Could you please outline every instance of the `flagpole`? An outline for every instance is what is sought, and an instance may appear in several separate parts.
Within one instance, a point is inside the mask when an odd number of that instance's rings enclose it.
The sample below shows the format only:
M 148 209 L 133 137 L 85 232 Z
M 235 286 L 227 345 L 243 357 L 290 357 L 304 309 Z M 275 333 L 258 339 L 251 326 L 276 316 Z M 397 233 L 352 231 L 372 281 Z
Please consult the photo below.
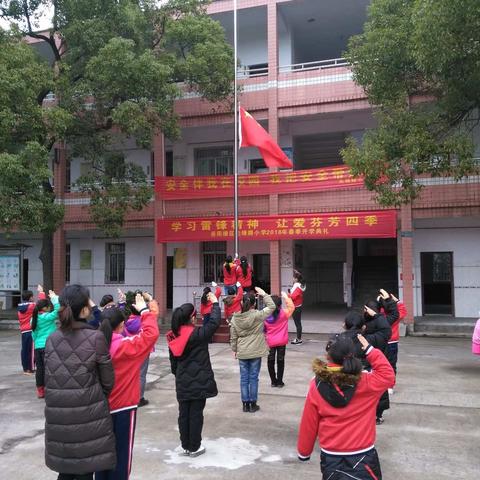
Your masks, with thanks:
M 234 144 L 234 232 L 235 254 L 239 257 L 239 236 L 238 219 L 239 215 L 238 208 L 238 151 L 239 147 L 238 143 L 239 135 L 239 122 L 238 105 L 237 82 L 237 67 L 238 49 L 237 26 L 237 0 L 234 0 L 234 139 L 235 137 Z

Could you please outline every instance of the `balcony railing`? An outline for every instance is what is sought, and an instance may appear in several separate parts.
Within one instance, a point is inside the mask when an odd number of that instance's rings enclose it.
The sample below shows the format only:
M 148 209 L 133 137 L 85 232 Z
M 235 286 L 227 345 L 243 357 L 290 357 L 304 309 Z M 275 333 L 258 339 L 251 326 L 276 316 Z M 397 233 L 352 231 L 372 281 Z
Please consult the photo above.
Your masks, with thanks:
M 244 66 L 237 69 L 237 78 L 239 79 L 252 78 L 266 76 L 268 75 L 268 67 L 254 68 L 252 69 L 247 66 Z
M 348 66 L 349 64 L 345 58 L 338 58 L 334 59 L 322 60 L 318 61 L 301 63 L 279 66 L 279 73 L 286 73 L 303 71 L 320 70 L 328 69 L 338 67 L 344 66 Z

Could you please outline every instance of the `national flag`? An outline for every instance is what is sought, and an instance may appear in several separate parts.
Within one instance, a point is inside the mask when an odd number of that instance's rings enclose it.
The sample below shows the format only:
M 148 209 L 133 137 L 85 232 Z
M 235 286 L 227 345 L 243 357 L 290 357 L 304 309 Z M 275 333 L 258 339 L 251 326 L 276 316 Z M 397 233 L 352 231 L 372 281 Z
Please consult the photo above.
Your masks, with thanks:
M 257 147 L 267 166 L 270 167 L 293 168 L 292 162 L 264 128 L 241 106 L 239 110 L 240 116 L 240 127 L 239 131 L 240 137 L 240 147 Z

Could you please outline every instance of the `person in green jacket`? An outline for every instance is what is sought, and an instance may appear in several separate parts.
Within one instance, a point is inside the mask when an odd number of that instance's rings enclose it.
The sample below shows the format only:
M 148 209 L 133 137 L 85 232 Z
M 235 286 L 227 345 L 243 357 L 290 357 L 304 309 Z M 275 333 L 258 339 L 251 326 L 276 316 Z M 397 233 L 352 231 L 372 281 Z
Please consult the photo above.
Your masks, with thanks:
M 257 404 L 258 394 L 258 383 L 262 357 L 268 356 L 269 352 L 264 333 L 264 320 L 271 315 L 276 307 L 270 295 L 267 294 L 261 289 L 257 287 L 255 289 L 258 295 L 262 297 L 266 306 L 262 311 L 256 310 L 256 296 L 252 293 L 245 295 L 242 301 L 242 311 L 234 314 L 231 322 L 230 339 L 231 347 L 236 357 L 239 361 L 240 369 L 240 378 L 241 396 L 244 412 L 257 412 L 261 407 Z
M 32 336 L 34 343 L 34 353 L 36 365 L 36 376 L 37 398 L 44 398 L 45 394 L 45 370 L 44 366 L 45 348 L 46 341 L 49 335 L 55 331 L 57 327 L 56 323 L 60 306 L 58 296 L 50 289 L 48 298 L 37 301 L 31 320 Z

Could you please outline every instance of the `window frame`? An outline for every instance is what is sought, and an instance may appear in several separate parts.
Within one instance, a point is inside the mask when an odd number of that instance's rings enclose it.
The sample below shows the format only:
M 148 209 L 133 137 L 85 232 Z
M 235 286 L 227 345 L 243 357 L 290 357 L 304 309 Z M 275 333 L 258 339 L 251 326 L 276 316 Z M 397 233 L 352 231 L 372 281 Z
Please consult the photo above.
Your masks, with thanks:
M 211 242 L 201 242 L 201 257 L 202 261 L 201 276 L 201 283 L 207 284 L 213 281 L 218 282 L 223 282 L 223 275 L 222 266 L 225 260 L 227 252 L 227 241 L 213 241 Z M 213 278 L 207 278 L 207 274 L 206 269 L 209 262 L 206 261 L 206 256 L 213 256 Z M 209 246 L 214 247 L 212 250 L 206 250 Z

